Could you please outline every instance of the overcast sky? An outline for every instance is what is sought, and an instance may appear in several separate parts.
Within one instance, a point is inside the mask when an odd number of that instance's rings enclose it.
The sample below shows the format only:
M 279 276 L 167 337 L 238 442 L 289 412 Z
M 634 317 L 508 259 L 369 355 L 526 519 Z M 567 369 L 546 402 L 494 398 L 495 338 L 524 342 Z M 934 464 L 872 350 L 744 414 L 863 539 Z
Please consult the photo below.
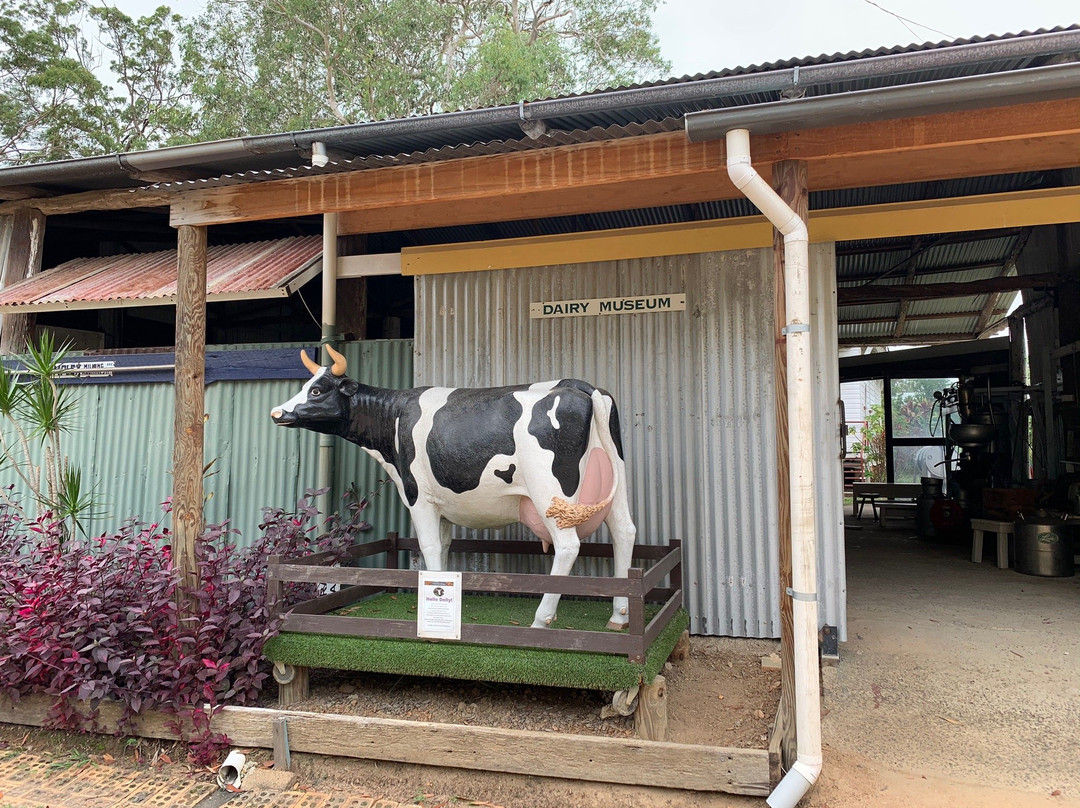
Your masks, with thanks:
M 892 46 L 1065 26 L 1080 22 L 1080 0 L 875 0 L 876 5 L 864 0 L 751 0 L 737 3 L 730 0 L 667 0 L 656 15 L 655 24 L 664 56 L 672 63 L 672 76 L 688 75 L 791 58 Z M 895 14 L 912 21 L 905 24 Z

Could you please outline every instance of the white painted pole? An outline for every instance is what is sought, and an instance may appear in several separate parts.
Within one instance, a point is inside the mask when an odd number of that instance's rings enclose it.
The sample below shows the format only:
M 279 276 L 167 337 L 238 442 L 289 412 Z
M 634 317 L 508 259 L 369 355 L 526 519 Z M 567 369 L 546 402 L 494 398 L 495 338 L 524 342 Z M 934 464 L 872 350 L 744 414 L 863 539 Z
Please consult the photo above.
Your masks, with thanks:
M 336 343 L 336 305 L 338 252 L 337 239 L 338 213 L 325 213 L 323 218 L 322 287 L 321 328 L 321 345 Z M 320 434 L 316 488 L 333 488 L 334 451 L 333 436 Z M 333 503 L 332 489 L 319 499 L 318 509 L 324 516 L 331 512 Z M 324 358 L 320 356 L 317 361 L 322 362 Z

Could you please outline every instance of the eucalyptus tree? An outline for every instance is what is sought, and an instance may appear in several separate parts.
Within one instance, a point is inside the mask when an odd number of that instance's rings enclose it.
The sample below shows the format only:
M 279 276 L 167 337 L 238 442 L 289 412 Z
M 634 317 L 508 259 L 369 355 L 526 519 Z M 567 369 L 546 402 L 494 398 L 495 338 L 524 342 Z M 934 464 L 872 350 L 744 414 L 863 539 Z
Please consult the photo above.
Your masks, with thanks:
M 210 0 L 205 11 L 188 26 L 184 53 L 204 137 L 223 137 L 255 132 L 283 131 L 515 102 L 657 78 L 670 68 L 661 57 L 650 20 L 659 0 L 245 0 Z
M 197 137 L 189 95 L 180 82 L 177 36 L 182 19 L 163 6 L 148 16 L 135 19 L 107 5 L 92 6 L 84 0 L 0 0 L 0 162 L 9 164 L 53 160 L 154 147 Z
M 500 104 L 609 87 L 660 77 L 670 67 L 661 57 L 650 19 L 659 0 L 209 0 L 202 14 L 186 20 L 165 6 L 136 19 L 99 0 L 0 0 L 0 164 L 36 162 L 135 150 L 242 135 L 294 130 Z

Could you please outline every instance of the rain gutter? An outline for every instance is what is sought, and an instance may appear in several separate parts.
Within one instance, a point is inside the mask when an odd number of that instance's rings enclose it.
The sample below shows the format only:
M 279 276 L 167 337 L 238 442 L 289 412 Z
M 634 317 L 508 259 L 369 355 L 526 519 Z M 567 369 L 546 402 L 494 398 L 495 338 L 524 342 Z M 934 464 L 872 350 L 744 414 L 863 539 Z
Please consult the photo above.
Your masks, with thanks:
M 746 106 L 689 113 L 684 118 L 687 135 L 691 141 L 703 141 L 723 138 L 728 130 L 747 129 L 756 134 L 810 129 L 899 118 L 1080 97 L 1080 62 L 975 76 L 793 99 Z
M 105 156 L 0 168 L 0 186 L 41 184 L 83 180 L 130 180 L 140 173 L 182 168 L 208 162 L 222 163 L 264 155 L 293 153 L 307 162 L 315 142 L 359 156 L 364 154 L 364 141 L 391 138 L 425 138 L 424 144 L 402 144 L 401 151 L 492 137 L 485 127 L 515 125 L 528 132 L 542 132 L 544 122 L 581 115 L 684 104 L 716 104 L 718 100 L 738 95 L 782 92 L 793 94 L 814 87 L 875 78 L 892 79 L 909 74 L 1014 60 L 1033 59 L 1080 52 L 1080 30 L 1067 30 L 985 42 L 939 47 L 907 53 L 849 59 L 842 61 L 602 92 L 488 108 L 287 133 L 254 136 Z

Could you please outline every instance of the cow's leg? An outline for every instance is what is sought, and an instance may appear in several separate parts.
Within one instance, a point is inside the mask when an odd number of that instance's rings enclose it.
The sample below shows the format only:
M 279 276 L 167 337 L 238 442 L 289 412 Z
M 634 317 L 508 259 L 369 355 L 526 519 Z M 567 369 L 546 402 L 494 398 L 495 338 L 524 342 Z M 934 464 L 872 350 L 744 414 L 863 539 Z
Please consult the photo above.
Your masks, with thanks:
M 424 509 L 411 509 L 410 513 L 416 533 L 421 553 L 424 560 L 426 569 L 430 571 L 441 571 L 445 569 L 442 539 L 442 519 L 438 513 Z
M 554 558 L 550 575 L 569 575 L 579 553 L 580 541 L 575 528 L 556 528 L 554 520 L 550 520 L 549 529 L 554 547 Z M 543 628 L 548 626 L 556 619 L 558 603 L 560 598 L 559 594 L 545 594 L 535 614 L 533 628 Z
M 449 570 L 449 562 L 450 546 L 452 542 L 452 525 L 447 519 L 440 519 L 440 562 L 442 570 Z
M 627 577 L 632 560 L 633 549 L 636 539 L 636 528 L 630 514 L 625 488 L 617 491 L 609 514 L 605 521 L 608 527 L 613 546 L 614 566 L 613 573 L 615 577 Z M 623 630 L 628 624 L 628 598 L 616 596 L 613 600 L 613 612 L 607 628 L 613 630 Z

